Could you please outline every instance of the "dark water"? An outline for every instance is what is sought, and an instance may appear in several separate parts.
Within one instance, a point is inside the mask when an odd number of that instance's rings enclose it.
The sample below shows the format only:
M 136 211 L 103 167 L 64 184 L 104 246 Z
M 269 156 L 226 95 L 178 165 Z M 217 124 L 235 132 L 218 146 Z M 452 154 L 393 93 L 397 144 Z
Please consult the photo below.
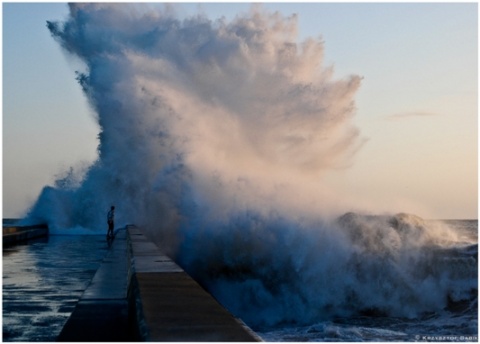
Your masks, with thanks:
M 27 244 L 10 247 L 3 250 L 3 341 L 39 341 L 46 342 L 55 340 L 96 271 L 107 252 L 107 245 L 103 236 L 81 236 L 74 235 L 70 236 L 51 236 L 47 239 L 32 241 Z

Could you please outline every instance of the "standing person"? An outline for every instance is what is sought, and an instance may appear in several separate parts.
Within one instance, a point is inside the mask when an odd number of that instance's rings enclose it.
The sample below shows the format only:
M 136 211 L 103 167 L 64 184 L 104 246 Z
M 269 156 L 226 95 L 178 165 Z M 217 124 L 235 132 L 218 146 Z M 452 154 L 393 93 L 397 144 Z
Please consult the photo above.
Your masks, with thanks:
M 113 232 L 114 224 L 114 213 L 115 207 L 113 206 L 112 205 L 110 210 L 107 214 L 107 218 L 108 228 L 107 235 L 107 239 L 111 237 L 112 239 L 114 236 Z

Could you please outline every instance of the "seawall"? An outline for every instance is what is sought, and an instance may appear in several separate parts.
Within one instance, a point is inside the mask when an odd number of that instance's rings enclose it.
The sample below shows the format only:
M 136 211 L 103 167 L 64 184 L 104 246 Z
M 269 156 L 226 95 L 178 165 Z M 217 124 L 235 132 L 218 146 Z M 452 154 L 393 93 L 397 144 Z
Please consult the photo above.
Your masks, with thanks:
M 2 232 L 3 247 L 13 245 L 25 241 L 42 237 L 48 236 L 48 226 L 45 224 L 41 224 L 26 226 L 21 226 L 9 224 L 3 226 L 3 234 Z
M 262 340 L 240 320 L 235 318 L 181 268 L 161 252 L 157 246 L 147 237 L 143 231 L 134 226 L 128 226 L 118 231 L 109 251 L 61 332 L 56 341 L 80 341 L 84 342 L 95 341 L 142 341 L 167 342 L 179 341 L 188 342 L 201 341 L 244 342 Z

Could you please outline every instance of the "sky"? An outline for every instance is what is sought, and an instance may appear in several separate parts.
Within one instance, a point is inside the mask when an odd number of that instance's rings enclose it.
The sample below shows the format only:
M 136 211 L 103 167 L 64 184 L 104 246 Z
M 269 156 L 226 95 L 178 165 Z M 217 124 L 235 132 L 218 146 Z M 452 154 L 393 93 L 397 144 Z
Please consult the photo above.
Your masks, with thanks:
M 374 211 L 409 212 L 427 218 L 477 218 L 478 178 L 477 144 L 478 126 L 478 9 L 477 3 L 301 3 L 265 3 L 264 8 L 288 16 L 295 13 L 298 17 L 298 42 L 310 37 L 321 37 L 325 46 L 325 64 L 333 66 L 336 77 L 341 78 L 354 74 L 363 78 L 355 97 L 357 110 L 354 119 L 364 143 L 347 167 L 330 170 L 324 177 L 326 182 L 337 194 L 356 201 L 358 208 Z M 65 53 L 46 28 L 46 20 L 64 20 L 68 13 L 68 5 L 60 3 L 3 3 L 3 141 L 3 217 L 21 217 L 35 201 L 44 185 L 51 185 L 72 166 L 86 168 L 96 159 L 99 129 L 93 112 L 75 79 L 75 71 L 81 68 L 81 63 Z M 201 12 L 214 19 L 224 16 L 227 20 L 249 9 L 250 3 L 191 3 L 174 5 L 180 15 L 185 16 Z

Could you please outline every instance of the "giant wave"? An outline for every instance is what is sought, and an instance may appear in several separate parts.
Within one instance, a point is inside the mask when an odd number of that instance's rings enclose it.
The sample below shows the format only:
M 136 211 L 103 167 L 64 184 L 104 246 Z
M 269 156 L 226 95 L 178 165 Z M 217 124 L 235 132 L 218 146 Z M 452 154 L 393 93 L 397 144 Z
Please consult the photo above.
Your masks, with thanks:
M 47 22 L 50 32 L 66 51 L 84 62 L 85 70 L 77 72 L 77 78 L 96 115 L 100 127 L 98 159 L 85 173 L 73 169 L 53 186 L 45 187 L 25 221 L 47 222 L 52 229 L 60 232 L 72 228 L 92 230 L 102 234 L 106 232 L 105 214 L 112 203 L 117 207 L 117 225 L 133 223 L 145 228 L 161 247 L 209 290 L 230 310 L 249 324 L 270 326 L 285 323 L 308 323 L 331 317 L 361 314 L 415 317 L 456 305 L 470 299 L 477 286 L 476 248 L 442 224 L 427 222 L 413 215 L 363 215 L 351 212 L 337 218 L 346 209 L 359 209 L 357 205 L 335 194 L 321 179 L 326 171 L 347 166 L 364 141 L 352 122 L 355 111 L 354 96 L 362 79 L 356 75 L 335 80 L 332 66 L 323 66 L 324 44 L 319 38 L 296 42 L 297 17 L 285 17 L 256 8 L 228 22 L 224 19 L 212 21 L 202 15 L 180 20 L 172 11 L 138 5 L 85 3 L 70 5 L 70 15 L 65 22 Z

